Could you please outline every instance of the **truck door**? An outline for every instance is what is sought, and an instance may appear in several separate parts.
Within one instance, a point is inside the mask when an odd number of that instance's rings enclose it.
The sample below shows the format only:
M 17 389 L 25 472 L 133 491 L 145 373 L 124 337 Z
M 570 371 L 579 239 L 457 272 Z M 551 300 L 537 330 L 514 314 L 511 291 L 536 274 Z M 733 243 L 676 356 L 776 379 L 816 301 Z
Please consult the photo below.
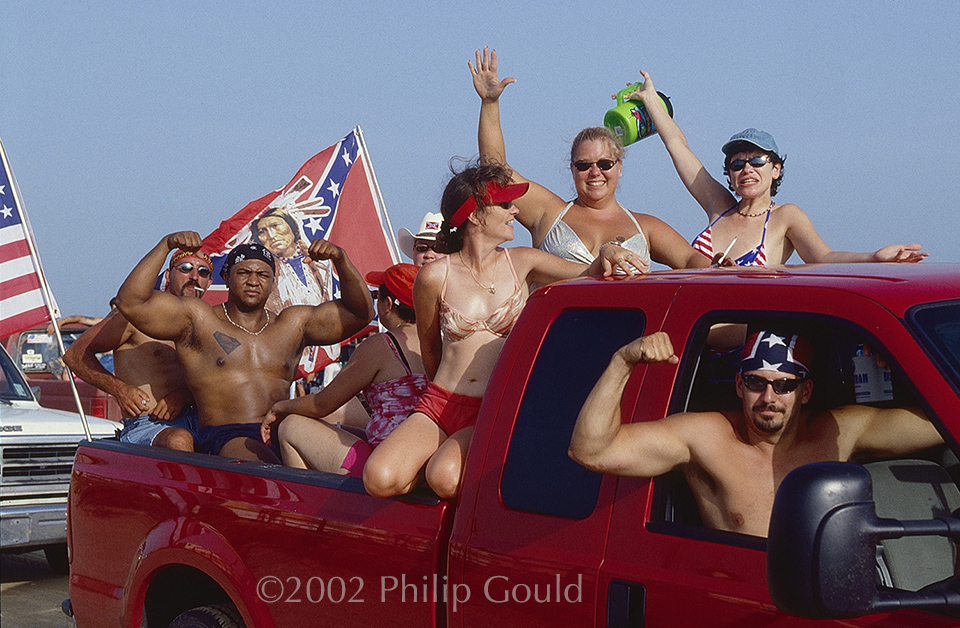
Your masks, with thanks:
M 658 329 L 677 286 L 653 286 L 662 296 L 649 299 L 645 308 L 624 303 L 610 308 L 612 292 L 603 286 L 569 288 L 560 284 L 535 295 L 508 340 L 488 389 L 473 440 L 451 540 L 449 579 L 472 597 L 455 608 L 448 600 L 448 626 L 594 626 L 597 585 L 617 478 L 589 472 L 571 461 L 567 454 L 572 428 L 584 400 L 616 349 L 643 334 L 646 328 Z M 570 303 L 585 304 L 571 309 Z
M 956 619 L 913 611 L 834 621 L 813 622 L 784 614 L 773 605 L 767 588 L 765 538 L 704 528 L 683 474 L 676 472 L 655 479 L 619 478 L 599 587 L 604 604 L 599 608 L 597 625 L 622 627 L 747 626 L 948 626 Z M 768 285 L 756 290 L 745 283 L 734 292 L 714 286 L 685 287 L 678 295 L 663 328 L 669 334 L 681 359 L 680 364 L 647 366 L 637 394 L 626 388 L 622 409 L 630 421 L 656 420 L 674 412 L 709 409 L 705 405 L 729 403 L 721 388 L 733 386 L 731 372 L 727 381 L 706 381 L 712 359 L 718 360 L 723 371 L 723 355 L 705 348 L 708 329 L 716 322 L 737 322 L 760 327 L 770 322 L 780 325 L 798 325 L 819 337 L 815 343 L 821 375 L 814 374 L 814 399 L 828 408 L 855 402 L 849 358 L 857 343 L 866 341 L 902 366 L 893 369 L 901 374 L 897 392 L 906 394 L 905 405 L 923 405 L 922 397 L 947 399 L 943 382 L 903 325 L 890 312 L 871 301 L 843 291 L 790 289 L 789 298 L 781 297 Z M 955 414 L 956 396 L 950 395 L 940 414 Z M 739 351 L 735 350 L 729 363 L 735 371 Z

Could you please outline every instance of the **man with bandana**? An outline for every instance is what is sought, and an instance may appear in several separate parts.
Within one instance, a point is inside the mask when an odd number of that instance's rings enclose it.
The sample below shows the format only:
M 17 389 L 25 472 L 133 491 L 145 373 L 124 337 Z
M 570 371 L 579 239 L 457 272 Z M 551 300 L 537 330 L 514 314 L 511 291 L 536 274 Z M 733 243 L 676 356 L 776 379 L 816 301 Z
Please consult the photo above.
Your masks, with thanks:
M 83 333 L 66 351 L 62 359 L 78 377 L 115 397 L 124 417 L 120 440 L 124 442 L 165 447 L 185 451 L 193 451 L 197 428 L 197 413 L 173 342 L 153 338 L 141 332 L 114 308 L 107 317 Z M 166 291 L 174 297 L 201 297 L 212 281 L 212 262 L 205 253 L 181 251 L 174 253 L 165 274 Z M 115 373 L 110 373 L 99 362 L 95 354 L 113 351 Z
M 919 410 L 852 405 L 813 413 L 804 406 L 811 397 L 814 383 L 809 377 L 813 348 L 800 336 L 762 331 L 751 335 L 745 344 L 734 386 L 743 408 L 735 412 L 681 412 L 659 420 L 622 424 L 620 406 L 624 388 L 636 364 L 679 363 L 668 335 L 660 332 L 640 338 L 618 350 L 586 401 L 575 425 L 569 451 L 571 457 L 591 470 L 625 476 L 653 477 L 681 468 L 694 494 L 703 522 L 707 527 L 765 537 L 776 490 L 787 473 L 804 464 L 823 461 L 847 461 L 868 454 L 872 457 L 896 457 L 931 447 L 944 442 L 934 427 Z
M 173 341 L 198 408 L 200 427 L 196 444 L 199 451 L 242 459 L 279 463 L 279 459 L 260 439 L 260 423 L 274 402 L 286 398 L 304 346 L 337 343 L 361 330 L 374 317 L 373 305 L 365 281 L 341 248 L 324 240 L 314 240 L 309 247 L 310 259 L 331 260 L 340 278 L 341 298 L 315 306 L 295 305 L 275 314 L 264 308 L 275 279 L 275 258 L 264 246 L 254 243 L 239 245 L 227 254 L 221 272 L 228 289 L 227 302 L 214 307 L 198 299 L 180 299 L 152 290 L 153 280 L 171 250 L 198 251 L 203 243 L 196 232 L 179 232 L 166 236 L 143 258 L 120 287 L 117 308 L 138 328 L 154 337 Z

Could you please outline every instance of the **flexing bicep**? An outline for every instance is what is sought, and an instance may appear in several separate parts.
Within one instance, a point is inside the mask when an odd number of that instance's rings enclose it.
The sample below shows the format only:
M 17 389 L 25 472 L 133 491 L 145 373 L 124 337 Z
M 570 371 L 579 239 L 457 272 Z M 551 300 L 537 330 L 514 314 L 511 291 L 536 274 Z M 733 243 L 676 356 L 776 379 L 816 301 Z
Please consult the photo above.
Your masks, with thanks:
M 639 477 L 654 477 L 667 472 L 691 460 L 691 450 L 686 441 L 681 415 L 658 420 L 622 425 L 596 465 L 596 470 L 621 475 Z
M 303 334 L 305 345 L 325 345 L 336 344 L 350 337 L 364 329 L 368 321 L 354 314 L 339 299 L 314 306 L 295 306 L 286 308 L 280 315 L 285 317 L 289 312 L 303 317 L 302 322 Z
M 118 310 L 136 329 L 153 338 L 163 340 L 176 340 L 182 337 L 186 329 L 190 326 L 194 312 L 187 300 L 167 293 L 154 290 L 148 298 L 132 300 L 124 299 L 122 291 L 116 302 Z

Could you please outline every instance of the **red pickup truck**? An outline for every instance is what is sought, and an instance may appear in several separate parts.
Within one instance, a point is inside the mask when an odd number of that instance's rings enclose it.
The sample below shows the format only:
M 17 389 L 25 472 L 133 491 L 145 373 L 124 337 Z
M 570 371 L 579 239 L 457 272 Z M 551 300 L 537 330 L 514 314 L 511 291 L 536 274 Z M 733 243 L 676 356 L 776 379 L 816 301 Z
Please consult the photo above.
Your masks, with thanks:
M 532 626 L 803 626 L 942 627 L 960 625 L 960 599 L 954 568 L 960 531 L 957 451 L 960 420 L 960 265 L 854 265 L 778 269 L 720 269 L 656 273 L 636 278 L 582 279 L 543 287 L 532 296 L 503 350 L 483 402 L 458 502 L 441 500 L 424 488 L 400 499 L 367 496 L 359 479 L 99 440 L 81 445 L 74 466 L 69 515 L 71 549 L 70 608 L 80 628 L 100 626 L 447 626 L 451 627 Z M 666 330 L 680 354 L 680 363 L 636 367 L 622 403 L 626 421 L 649 421 L 686 409 L 722 409 L 736 404 L 729 355 L 707 346 L 707 332 L 719 323 L 794 327 L 816 347 L 813 403 L 825 408 L 854 402 L 921 406 L 944 436 L 945 445 L 913 459 L 860 465 L 832 463 L 800 468 L 787 478 L 788 500 L 777 499 L 769 539 L 704 528 L 683 476 L 672 473 L 652 480 L 591 473 L 567 457 L 571 431 L 581 405 L 616 349 L 641 335 Z M 884 359 L 862 362 L 863 347 Z

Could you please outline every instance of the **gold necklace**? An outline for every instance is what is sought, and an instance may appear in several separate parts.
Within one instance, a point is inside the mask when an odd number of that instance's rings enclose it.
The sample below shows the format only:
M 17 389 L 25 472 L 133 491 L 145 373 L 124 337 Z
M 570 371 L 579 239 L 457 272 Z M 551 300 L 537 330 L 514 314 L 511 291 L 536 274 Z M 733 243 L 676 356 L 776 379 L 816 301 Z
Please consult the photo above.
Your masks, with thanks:
M 493 276 L 493 280 L 489 286 L 487 286 L 478 279 L 471 266 L 468 265 L 464 260 L 462 256 L 462 250 L 457 252 L 462 264 L 467 267 L 475 283 L 486 290 L 491 294 L 496 294 L 496 290 L 495 281 L 500 257 L 497 255 Z
M 236 327 L 237 327 L 249 334 L 256 336 L 260 335 L 269 324 L 270 322 L 269 315 L 269 311 L 264 310 L 266 317 L 266 321 L 261 329 L 256 332 L 252 332 L 240 325 L 234 322 L 229 315 L 226 307 L 224 302 L 221 304 L 222 308 L 225 315 L 228 321 L 229 322 Z
M 759 213 L 746 214 L 739 210 L 736 212 L 740 215 L 747 218 L 756 217 L 764 215 L 770 211 L 774 208 L 774 203 L 772 200 L 768 209 L 757 212 Z

